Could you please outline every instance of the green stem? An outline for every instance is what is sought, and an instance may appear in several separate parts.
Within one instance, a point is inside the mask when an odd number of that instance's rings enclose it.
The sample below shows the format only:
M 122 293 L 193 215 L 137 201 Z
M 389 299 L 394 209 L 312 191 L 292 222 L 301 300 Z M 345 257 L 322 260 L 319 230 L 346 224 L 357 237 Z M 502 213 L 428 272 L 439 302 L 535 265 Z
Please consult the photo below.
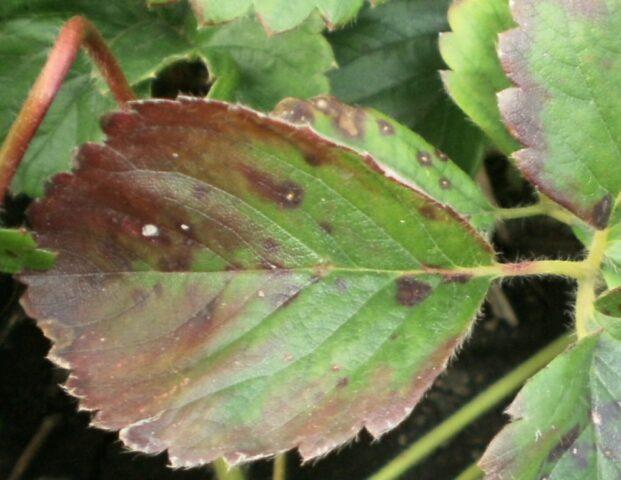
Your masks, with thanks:
M 232 467 L 227 464 L 223 459 L 219 459 L 211 463 L 215 471 L 217 480 L 245 480 L 243 472 L 237 467 Z
M 286 453 L 282 453 L 275 456 L 274 462 L 272 480 L 286 480 Z
M 578 287 L 576 296 L 575 317 L 575 327 L 578 338 L 583 338 L 591 332 L 590 323 L 593 318 L 595 313 L 595 309 L 594 305 L 596 297 L 595 290 L 600 277 L 600 268 L 605 256 L 605 252 L 608 244 L 609 228 L 595 233 L 589 248 L 589 253 L 584 263 L 590 273 L 578 281 Z
M 517 219 L 542 215 L 549 216 L 563 223 L 570 225 L 576 225 L 582 221 L 573 214 L 556 203 L 550 200 L 545 197 L 541 197 L 537 203 L 525 207 L 509 208 L 495 208 L 494 213 L 498 219 L 504 220 Z
M 93 24 L 83 17 L 77 16 L 67 21 L 59 35 L 43 69 L 39 75 L 0 149 L 0 206 L 3 202 L 4 196 L 17 169 L 30 143 L 51 105 L 76 58 L 81 47 L 85 49 L 108 84 L 112 93 L 120 105 L 136 98 L 121 69 L 105 42 Z
M 566 335 L 556 340 L 489 387 L 432 430 L 425 435 L 373 475 L 369 480 L 391 480 L 396 479 L 464 429 L 480 416 L 492 408 L 521 386 L 528 379 L 564 350 L 574 339 L 574 335 Z
M 484 473 L 478 466 L 476 462 L 472 464 L 458 476 L 455 480 L 478 480 L 484 477 Z

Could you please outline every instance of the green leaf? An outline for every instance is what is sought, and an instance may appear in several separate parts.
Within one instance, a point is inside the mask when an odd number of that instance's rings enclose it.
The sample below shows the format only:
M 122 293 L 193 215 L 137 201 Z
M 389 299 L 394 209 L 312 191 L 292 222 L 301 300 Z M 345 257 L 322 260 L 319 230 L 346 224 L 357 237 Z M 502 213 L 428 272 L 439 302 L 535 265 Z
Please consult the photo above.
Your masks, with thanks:
M 53 253 L 44 250 L 38 249 L 35 241 L 29 233 L 24 230 L 18 229 L 14 229 L 0 228 L 0 272 L 13 274 L 21 272 L 23 269 L 36 270 L 44 270 L 50 268 L 54 264 L 55 256 Z
M 293 32 L 269 39 L 255 20 L 243 19 L 223 26 L 197 30 L 187 7 L 147 10 L 142 0 L 101 2 L 49 0 L 13 8 L 0 21 L 0 84 L 3 94 L 0 98 L 0 110 L 10 113 L 0 118 L 0 139 L 5 136 L 30 88 L 42 66 L 63 22 L 72 15 L 84 14 L 102 31 L 132 85 L 141 86 L 153 79 L 159 70 L 182 58 L 202 58 L 208 65 L 215 80 L 210 96 L 237 101 L 262 109 L 270 109 L 284 96 L 308 97 L 327 92 L 330 86 L 324 74 L 334 62 L 330 46 L 321 34 L 322 22 L 313 18 Z M 107 88 L 82 54 L 62 88 L 25 157 L 12 185 L 13 193 L 25 193 L 34 197 L 42 195 L 44 183 L 54 173 L 68 170 L 71 165 L 71 152 L 79 142 L 101 139 L 98 117 L 112 108 L 113 103 Z
M 501 35 L 500 46 L 501 59 L 505 69 L 518 87 L 502 91 L 499 97 L 500 108 L 506 122 L 526 148 L 514 154 L 519 168 L 541 191 L 598 229 L 604 228 L 608 223 L 614 201 L 621 190 L 621 169 L 617 168 L 621 152 L 621 39 L 621 11 L 616 3 L 605 0 L 582 1 L 564 0 L 515 0 L 512 4 L 513 15 L 519 24 L 518 28 Z
M 320 137 L 310 130 L 238 106 L 212 101 L 183 99 L 133 103 L 131 112 L 116 113 L 103 121 L 108 137 L 106 145 L 85 145 L 79 152 L 77 173 L 57 175 L 47 197 L 30 208 L 30 221 L 44 247 L 61 251 L 54 270 L 20 277 L 29 286 L 22 303 L 55 343 L 49 357 L 72 370 L 66 388 L 80 398 L 82 408 L 96 410 L 93 425 L 121 430 L 121 439 L 133 449 L 154 453 L 167 449 L 173 466 L 192 466 L 223 456 L 231 463 L 246 461 L 298 446 L 304 459 L 317 457 L 351 439 L 363 426 L 377 438 L 407 416 L 467 334 L 491 279 L 468 274 L 494 262 L 491 246 L 451 210 L 393 179 L 376 162 Z
M 467 219 L 476 228 L 487 233 L 492 231 L 495 221 L 493 208 L 472 179 L 450 160 L 445 154 L 428 143 L 421 137 L 389 117 L 369 108 L 351 107 L 330 96 L 321 96 L 308 101 L 289 98 L 280 102 L 273 113 L 295 124 L 309 125 L 316 131 L 334 141 L 354 149 L 363 154 L 368 152 L 385 169 L 394 172 L 402 182 L 422 191 L 440 203 L 450 206 Z
M 451 32 L 440 34 L 440 52 L 450 69 L 441 74 L 445 86 L 454 101 L 487 135 L 498 149 L 508 155 L 519 148 L 519 143 L 510 135 L 502 121 L 497 102 L 497 93 L 510 86 L 496 53 L 498 34 L 507 30 L 514 25 L 509 8 L 509 0 L 461 0 L 453 3 L 448 12 L 448 18 Z
M 475 172 L 483 156 L 483 134 L 452 103 L 444 91 L 438 71 L 445 67 L 438 50 L 438 33 L 447 29 L 446 14 L 449 0 L 393 0 L 385 5 L 362 11 L 356 23 L 340 31 L 329 34 L 328 38 L 334 49 L 339 68 L 329 73 L 333 94 L 344 102 L 372 107 L 404 123 L 446 153 L 467 172 Z
M 509 408 L 513 421 L 492 442 L 480 463 L 487 475 L 488 480 L 512 479 L 519 480 L 584 480 L 617 480 L 621 474 L 621 339 L 605 332 L 601 332 L 583 339 L 571 349 L 561 355 L 528 382 Z
M 268 33 L 277 33 L 292 29 L 304 22 L 317 9 L 330 29 L 340 26 L 353 19 L 364 4 L 364 0 L 228 0 L 224 1 L 218 0 L 190 0 L 196 14 L 202 24 L 210 24 L 228 22 L 242 16 L 248 15 L 253 9 Z

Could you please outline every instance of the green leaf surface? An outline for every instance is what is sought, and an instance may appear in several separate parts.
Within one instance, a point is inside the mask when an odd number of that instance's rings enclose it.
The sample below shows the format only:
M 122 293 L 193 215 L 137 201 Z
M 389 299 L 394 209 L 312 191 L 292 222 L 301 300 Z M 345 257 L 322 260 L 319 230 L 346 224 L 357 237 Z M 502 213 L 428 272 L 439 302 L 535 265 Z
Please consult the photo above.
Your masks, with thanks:
M 510 134 L 502 121 L 497 102 L 497 93 L 511 85 L 503 70 L 496 51 L 498 43 L 498 34 L 507 30 L 514 25 L 509 8 L 509 0 L 461 0 L 453 3 L 449 9 L 448 16 L 451 32 L 440 34 L 440 49 L 442 56 L 450 69 L 442 73 L 444 85 L 454 101 L 487 135 L 498 149 L 508 155 L 519 148 L 519 144 Z
M 148 10 L 142 0 L 100 2 L 50 0 L 8 9 L 0 19 L 0 87 L 4 93 L 0 97 L 0 110 L 9 113 L 0 118 L 0 138 L 4 137 L 42 66 L 63 22 L 72 15 L 85 14 L 103 33 L 132 85 L 141 86 L 153 79 L 160 69 L 181 58 L 201 58 L 206 62 L 215 81 L 210 96 L 232 101 L 239 101 L 259 109 L 270 109 L 282 98 L 290 95 L 304 98 L 327 92 L 330 84 L 324 74 L 333 64 L 333 56 L 329 45 L 321 34 L 322 22 L 312 18 L 295 31 L 269 39 L 257 21 L 245 18 L 222 26 L 197 30 L 187 6 Z M 101 139 L 98 117 L 111 109 L 113 102 L 106 87 L 82 54 L 66 81 L 26 155 L 12 185 L 13 193 L 25 193 L 34 197 L 42 195 L 44 183 L 53 173 L 69 170 L 72 150 L 81 142 Z
M 608 333 L 601 332 L 584 339 L 556 359 L 529 381 L 511 405 L 508 411 L 513 420 L 492 442 L 480 463 L 488 480 L 512 479 L 517 480 L 615 480 L 621 477 L 621 339 Z
M 604 228 L 608 223 L 614 201 L 621 189 L 621 170 L 617 167 L 621 154 L 621 52 L 621 10 L 616 0 L 515 0 L 512 4 L 512 13 L 520 27 L 501 35 L 500 53 L 503 66 L 517 87 L 502 91 L 499 97 L 500 108 L 506 123 L 526 148 L 513 155 L 520 169 L 540 190 L 595 227 Z
M 231 463 L 245 462 L 297 446 L 305 459 L 315 458 L 351 439 L 364 427 L 377 438 L 407 416 L 467 334 L 491 279 L 467 274 L 468 270 L 493 263 L 492 248 L 458 214 L 396 180 L 371 158 L 325 140 L 310 129 L 265 116 L 239 106 L 212 101 L 184 99 L 133 103 L 131 111 L 109 115 L 103 122 L 108 138 L 106 144 L 81 147 L 77 172 L 56 177 L 47 197 L 32 206 L 28 216 L 42 246 L 61 252 L 52 271 L 20 276 L 29 287 L 22 304 L 54 342 L 50 359 L 72 370 L 66 388 L 80 398 L 82 408 L 96 410 L 93 425 L 121 430 L 121 439 L 133 449 L 153 453 L 168 450 L 173 466 L 193 466 L 223 456 Z
M 292 29 L 304 22 L 314 11 L 319 11 L 325 22 L 330 29 L 340 26 L 353 19 L 364 4 L 364 0 L 228 0 L 224 1 L 218 0 L 190 0 L 196 14 L 202 24 L 215 24 L 230 21 L 249 14 L 254 11 L 268 33 L 277 33 Z
M 449 99 L 444 91 L 439 73 L 445 66 L 438 50 L 438 34 L 448 28 L 446 16 L 449 0 L 393 0 L 374 9 L 364 9 L 355 24 L 327 36 L 333 47 L 339 67 L 329 74 L 332 85 L 332 93 L 342 101 L 374 108 L 404 123 L 447 154 L 467 172 L 476 172 L 483 155 L 484 139 L 482 134 Z
M 492 231 L 495 221 L 493 208 L 489 203 L 473 180 L 441 151 L 435 148 L 418 135 L 389 117 L 369 108 L 352 107 L 342 103 L 332 96 L 321 96 L 308 101 L 290 98 L 279 103 L 273 113 L 295 124 L 308 125 L 327 138 L 363 153 L 368 152 L 386 170 L 390 170 L 403 182 L 422 191 L 440 203 L 452 207 L 478 229 L 487 233 Z
M 0 272 L 13 274 L 21 272 L 25 269 L 34 270 L 44 270 L 52 267 L 55 257 L 53 253 L 44 250 L 38 249 L 35 241 L 29 233 L 24 230 L 18 229 L 14 229 L 0 228 Z

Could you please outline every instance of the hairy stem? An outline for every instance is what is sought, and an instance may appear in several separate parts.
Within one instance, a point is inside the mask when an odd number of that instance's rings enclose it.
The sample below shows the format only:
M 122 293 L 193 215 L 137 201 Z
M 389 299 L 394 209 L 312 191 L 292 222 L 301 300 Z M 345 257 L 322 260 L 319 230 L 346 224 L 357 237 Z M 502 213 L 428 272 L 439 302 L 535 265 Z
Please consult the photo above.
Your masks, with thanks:
M 105 42 L 93 24 L 83 17 L 77 16 L 67 21 L 61 31 L 43 69 L 39 75 L 0 149 L 0 206 L 3 202 L 4 196 L 17 169 L 30 143 L 51 105 L 76 58 L 81 47 L 85 49 L 101 73 L 118 103 L 122 106 L 126 102 L 136 98 L 133 92 L 118 64 Z
M 369 480 L 395 480 L 408 470 L 416 465 L 430 454 L 468 426 L 477 418 L 492 408 L 517 389 L 528 379 L 547 364 L 559 354 L 576 338 L 572 335 L 566 335 L 553 342 L 482 392 L 452 415 L 421 438 L 372 476 Z
M 595 289 L 599 281 L 601 265 L 604 259 L 609 233 L 609 229 L 595 232 L 589 249 L 589 253 L 584 263 L 587 267 L 589 273 L 584 277 L 578 281 L 578 286 L 576 296 L 575 319 L 575 327 L 578 338 L 582 338 L 586 336 L 591 332 L 590 323 L 594 316 L 595 310 L 594 303 L 596 298 Z
M 214 461 L 212 465 L 215 471 L 217 480 L 245 480 L 244 475 L 240 468 L 234 467 L 230 467 L 223 459 L 219 459 Z
M 286 453 L 282 453 L 275 456 L 273 468 L 272 480 L 286 480 Z
M 542 215 L 549 216 L 563 223 L 570 225 L 575 225 L 582 222 L 580 219 L 556 203 L 543 196 L 535 204 L 523 207 L 511 208 L 495 208 L 494 213 L 498 219 L 504 220 L 517 219 Z

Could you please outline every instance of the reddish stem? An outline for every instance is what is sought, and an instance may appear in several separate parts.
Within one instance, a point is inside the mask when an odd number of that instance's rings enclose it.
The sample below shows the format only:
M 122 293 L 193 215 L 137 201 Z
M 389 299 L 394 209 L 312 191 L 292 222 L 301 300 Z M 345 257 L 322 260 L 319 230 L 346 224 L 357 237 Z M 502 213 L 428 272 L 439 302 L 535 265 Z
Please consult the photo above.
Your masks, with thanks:
M 3 202 L 5 194 L 16 171 L 32 139 L 36 133 L 76 58 L 81 47 L 85 49 L 105 79 L 118 104 L 122 106 L 127 102 L 135 99 L 135 95 L 113 55 L 95 26 L 84 17 L 76 16 L 67 21 L 61 31 L 43 69 L 39 75 L 9 132 L 0 150 L 0 206 Z

